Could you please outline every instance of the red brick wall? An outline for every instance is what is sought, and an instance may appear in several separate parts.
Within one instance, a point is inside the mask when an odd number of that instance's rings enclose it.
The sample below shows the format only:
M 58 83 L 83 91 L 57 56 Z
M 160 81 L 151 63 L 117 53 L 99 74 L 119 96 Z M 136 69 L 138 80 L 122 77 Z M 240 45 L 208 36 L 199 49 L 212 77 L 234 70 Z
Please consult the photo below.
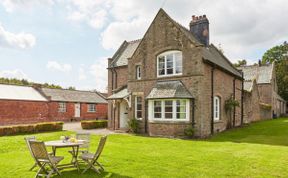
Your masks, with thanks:
M 49 105 L 48 107 L 48 102 L 27 101 L 22 101 L 4 100 L 0 100 L 0 125 L 23 124 L 34 123 L 48 121 L 50 120 L 48 116 L 48 111 Z
M 74 116 L 74 103 L 66 103 L 66 112 L 58 112 L 59 102 L 50 102 L 49 105 L 49 117 L 56 121 L 70 121 Z
M 86 119 L 107 119 L 108 104 L 96 104 L 96 112 L 88 112 L 88 104 L 84 103 L 82 104 L 81 105 L 81 118 Z

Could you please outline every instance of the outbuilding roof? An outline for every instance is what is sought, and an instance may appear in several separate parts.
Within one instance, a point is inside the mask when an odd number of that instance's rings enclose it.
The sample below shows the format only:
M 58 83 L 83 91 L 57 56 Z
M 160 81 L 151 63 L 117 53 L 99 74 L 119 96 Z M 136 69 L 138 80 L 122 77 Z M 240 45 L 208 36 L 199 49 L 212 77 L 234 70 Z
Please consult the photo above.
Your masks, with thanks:
M 11 100 L 17 100 L 36 101 L 46 101 L 48 100 L 37 91 L 32 87 L 26 86 L 8 85 L 4 84 L 0 84 L 0 99 Z
M 128 90 L 126 89 L 128 88 L 123 88 L 123 89 L 113 94 L 107 98 L 108 100 L 111 99 L 122 99 L 128 96 L 129 94 Z
M 147 97 L 147 99 L 157 99 L 174 98 L 193 98 L 193 97 L 190 93 L 185 87 L 181 81 L 159 81 L 161 82 L 157 82 Z
M 244 77 L 245 80 L 247 81 L 251 81 L 255 79 L 256 79 L 257 84 L 267 84 L 271 83 L 272 79 L 273 73 L 274 64 L 270 64 L 260 65 L 260 66 L 256 64 L 257 65 L 246 66 L 242 66 L 237 69 L 242 70 Z
M 74 102 L 89 103 L 107 103 L 107 101 L 96 92 L 86 91 L 71 90 L 61 89 L 40 88 L 39 88 L 39 91 L 52 101 Z

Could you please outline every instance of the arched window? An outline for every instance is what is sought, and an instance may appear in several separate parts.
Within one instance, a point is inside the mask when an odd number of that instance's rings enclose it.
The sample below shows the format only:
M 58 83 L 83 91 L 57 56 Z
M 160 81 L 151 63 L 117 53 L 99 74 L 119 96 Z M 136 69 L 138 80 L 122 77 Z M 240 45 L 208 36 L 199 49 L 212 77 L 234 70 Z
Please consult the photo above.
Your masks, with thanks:
M 180 51 L 168 51 L 158 55 L 157 60 L 157 76 L 159 77 L 166 76 L 181 75 L 182 73 L 182 52 Z
M 214 99 L 214 121 L 219 121 L 220 119 L 220 109 L 221 105 L 220 102 L 220 98 L 217 96 L 215 96 Z

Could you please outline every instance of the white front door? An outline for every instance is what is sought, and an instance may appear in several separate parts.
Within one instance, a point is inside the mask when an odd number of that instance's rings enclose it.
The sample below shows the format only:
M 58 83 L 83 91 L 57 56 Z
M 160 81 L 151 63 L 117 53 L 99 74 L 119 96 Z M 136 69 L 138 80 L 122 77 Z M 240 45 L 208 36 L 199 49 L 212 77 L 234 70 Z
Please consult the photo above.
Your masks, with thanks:
M 81 113 L 81 107 L 80 103 L 75 103 L 75 117 L 80 117 Z
M 120 129 L 123 129 L 128 128 L 128 106 L 127 102 L 123 100 L 120 104 Z

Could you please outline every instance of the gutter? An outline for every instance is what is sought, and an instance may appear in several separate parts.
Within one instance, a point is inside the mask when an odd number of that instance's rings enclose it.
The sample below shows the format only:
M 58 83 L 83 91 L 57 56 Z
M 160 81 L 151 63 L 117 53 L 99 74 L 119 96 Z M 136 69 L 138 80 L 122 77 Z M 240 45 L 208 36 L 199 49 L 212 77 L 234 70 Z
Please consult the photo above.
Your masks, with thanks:
M 235 81 L 236 80 L 234 77 L 233 82 L 233 97 L 234 101 L 236 97 L 236 93 L 235 88 L 236 90 Z M 236 113 L 236 108 L 234 105 L 233 110 L 233 127 L 235 127 L 235 123 Z
M 243 116 L 244 112 L 244 106 L 243 108 L 244 99 L 244 80 L 242 80 L 242 84 L 241 97 L 241 125 L 243 125 L 244 119 L 244 114 Z M 241 72 L 242 74 L 242 78 L 244 78 L 244 74 L 245 73 Z

